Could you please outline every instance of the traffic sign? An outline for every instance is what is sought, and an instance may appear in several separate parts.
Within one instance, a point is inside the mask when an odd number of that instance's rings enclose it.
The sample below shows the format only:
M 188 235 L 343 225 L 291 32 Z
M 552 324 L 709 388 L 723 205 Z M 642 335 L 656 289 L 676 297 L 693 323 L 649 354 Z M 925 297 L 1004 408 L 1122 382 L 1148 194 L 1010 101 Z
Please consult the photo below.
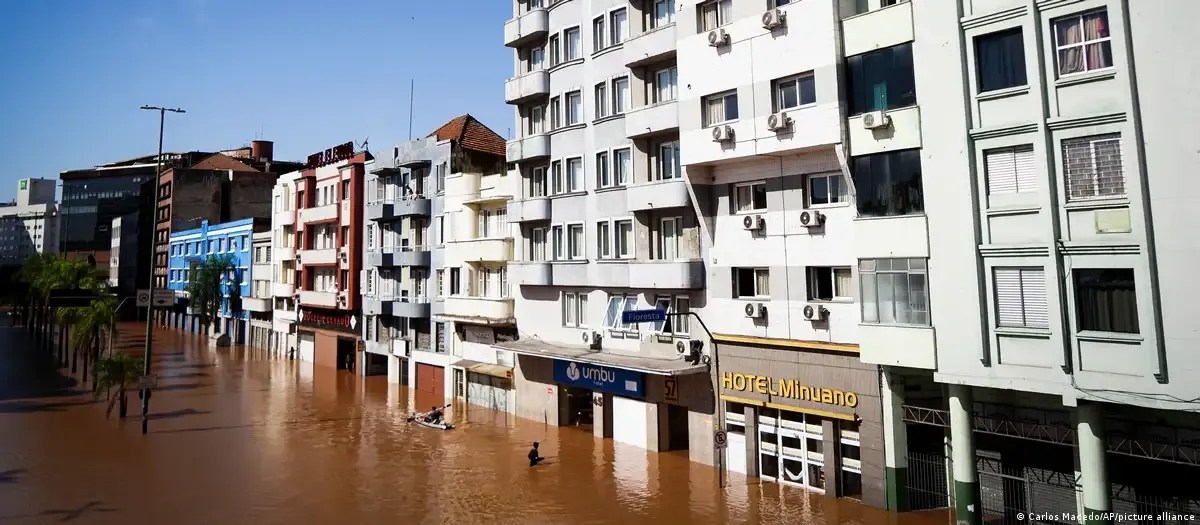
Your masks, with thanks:
M 143 390 L 152 389 L 157 387 L 157 375 L 152 374 L 145 375 L 139 376 L 138 381 L 138 389 Z
M 726 448 L 727 442 L 727 436 L 725 431 L 721 430 L 717 430 L 714 434 L 714 443 L 717 449 L 722 449 Z
M 659 309 L 650 309 L 648 310 L 631 310 L 622 312 L 622 322 L 625 324 L 632 324 L 636 323 L 666 321 L 666 311 Z
M 150 306 L 151 300 L 150 301 L 151 296 L 149 290 L 145 289 L 138 289 L 136 296 L 136 307 L 146 307 Z
M 154 307 L 164 307 L 173 305 L 175 301 L 175 293 L 173 290 L 165 289 L 158 289 L 154 291 L 152 300 Z

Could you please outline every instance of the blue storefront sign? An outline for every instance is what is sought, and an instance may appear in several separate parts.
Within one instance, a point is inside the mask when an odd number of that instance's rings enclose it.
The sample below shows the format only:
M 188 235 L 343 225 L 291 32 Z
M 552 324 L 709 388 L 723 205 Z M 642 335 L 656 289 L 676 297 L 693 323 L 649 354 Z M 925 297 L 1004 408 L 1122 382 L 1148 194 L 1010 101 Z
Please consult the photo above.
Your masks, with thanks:
M 644 373 L 591 364 L 570 361 L 554 360 L 554 381 L 560 384 L 640 398 L 644 396 Z

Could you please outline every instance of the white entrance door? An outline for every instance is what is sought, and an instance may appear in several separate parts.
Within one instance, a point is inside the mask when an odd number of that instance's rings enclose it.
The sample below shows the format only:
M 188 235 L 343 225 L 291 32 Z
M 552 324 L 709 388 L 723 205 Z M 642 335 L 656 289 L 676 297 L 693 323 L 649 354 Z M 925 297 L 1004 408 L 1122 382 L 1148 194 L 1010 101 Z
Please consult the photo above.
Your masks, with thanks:
M 613 395 L 612 399 L 613 427 L 613 437 L 614 441 L 636 446 L 643 449 L 647 447 L 648 437 L 648 426 L 645 403 L 636 400 Z
M 786 484 L 801 486 L 818 491 L 824 491 L 822 422 L 820 418 L 799 413 L 760 407 L 757 436 L 759 440 L 760 455 L 758 459 L 760 477 Z
M 299 345 L 299 357 L 302 361 L 311 362 L 315 361 L 315 336 L 310 333 L 301 333 L 298 335 Z

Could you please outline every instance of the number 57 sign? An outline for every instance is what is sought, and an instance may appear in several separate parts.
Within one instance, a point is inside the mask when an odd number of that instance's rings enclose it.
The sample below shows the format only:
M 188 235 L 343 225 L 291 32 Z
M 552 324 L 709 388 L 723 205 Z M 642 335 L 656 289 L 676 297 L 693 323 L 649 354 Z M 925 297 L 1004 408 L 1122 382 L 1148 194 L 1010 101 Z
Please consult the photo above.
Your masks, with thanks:
M 678 397 L 679 393 L 678 386 L 678 380 L 673 377 L 666 377 L 664 380 L 664 397 L 667 402 L 678 402 Z

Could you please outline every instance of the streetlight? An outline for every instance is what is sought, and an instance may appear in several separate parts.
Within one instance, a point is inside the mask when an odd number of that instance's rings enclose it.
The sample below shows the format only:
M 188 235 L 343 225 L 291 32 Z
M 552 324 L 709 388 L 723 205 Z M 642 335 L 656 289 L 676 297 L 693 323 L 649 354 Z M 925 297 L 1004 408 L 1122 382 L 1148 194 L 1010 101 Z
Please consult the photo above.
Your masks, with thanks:
M 146 338 L 144 354 L 144 376 L 150 375 L 153 322 L 153 299 L 156 277 L 155 273 L 157 242 L 157 203 L 151 211 L 153 213 L 151 222 L 153 226 L 150 256 L 150 265 L 151 271 L 148 289 L 151 299 L 151 303 L 148 307 L 148 312 L 146 326 Z M 160 131 L 159 135 L 156 174 L 154 190 L 157 194 L 162 172 L 163 131 L 166 112 L 185 113 L 184 109 L 150 106 L 143 106 L 139 109 L 156 111 L 160 112 Z M 143 435 L 148 432 L 148 417 L 150 390 L 145 388 L 141 391 L 142 397 L 142 411 L 141 430 Z

